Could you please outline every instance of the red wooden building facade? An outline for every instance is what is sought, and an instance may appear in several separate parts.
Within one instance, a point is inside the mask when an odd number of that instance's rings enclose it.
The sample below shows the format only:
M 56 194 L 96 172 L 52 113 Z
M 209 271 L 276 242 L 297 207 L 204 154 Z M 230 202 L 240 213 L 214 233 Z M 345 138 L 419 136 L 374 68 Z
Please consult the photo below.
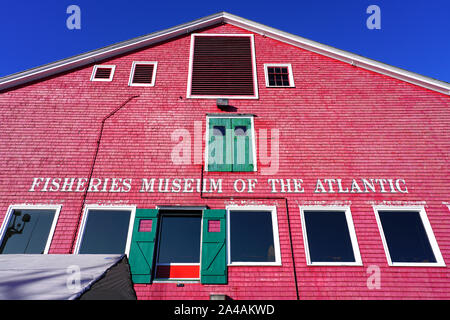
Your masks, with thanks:
M 449 85 L 444 83 L 279 31 L 227 13 L 218 13 L 189 23 L 0 79 L 1 93 L 0 213 L 2 253 L 82 254 L 87 253 L 127 253 L 138 299 L 208 299 L 214 294 L 240 299 L 450 299 L 450 212 L 448 159 L 450 138 Z M 16 218 L 22 225 L 13 225 Z

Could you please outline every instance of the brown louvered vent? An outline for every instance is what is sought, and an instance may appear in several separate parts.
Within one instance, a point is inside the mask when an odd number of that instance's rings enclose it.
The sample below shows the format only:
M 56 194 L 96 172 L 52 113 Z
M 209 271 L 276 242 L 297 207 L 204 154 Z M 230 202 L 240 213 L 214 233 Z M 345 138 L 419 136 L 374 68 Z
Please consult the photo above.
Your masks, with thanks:
M 97 67 L 94 77 L 94 79 L 109 79 L 111 75 L 112 69 L 113 68 L 107 67 Z
M 251 38 L 247 36 L 194 36 L 194 45 L 192 65 L 191 90 L 190 94 L 194 96 L 254 96 L 255 92 L 253 74 L 252 53 L 251 46 Z
M 112 81 L 115 69 L 115 65 L 95 65 L 93 69 L 93 71 L 91 75 L 91 81 Z
M 142 64 L 136 63 L 135 66 L 133 76 L 131 81 L 131 85 L 151 85 L 153 84 L 153 80 L 154 64 Z

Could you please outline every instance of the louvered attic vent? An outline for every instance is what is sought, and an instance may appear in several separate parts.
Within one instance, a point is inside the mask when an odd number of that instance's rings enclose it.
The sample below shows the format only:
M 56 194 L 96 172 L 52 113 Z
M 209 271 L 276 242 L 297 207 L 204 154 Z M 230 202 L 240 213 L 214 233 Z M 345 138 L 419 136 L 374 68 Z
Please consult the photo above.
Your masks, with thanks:
M 129 86 L 154 86 L 157 66 L 157 62 L 133 62 L 132 68 L 129 81 Z
M 253 46 L 253 35 L 221 35 L 193 34 L 191 40 L 191 50 L 190 65 L 191 71 L 189 75 L 188 88 L 187 96 L 191 98 L 257 98 L 257 88 L 255 72 L 255 60 Z
M 95 65 L 91 76 L 91 81 L 112 81 L 115 69 L 115 65 Z

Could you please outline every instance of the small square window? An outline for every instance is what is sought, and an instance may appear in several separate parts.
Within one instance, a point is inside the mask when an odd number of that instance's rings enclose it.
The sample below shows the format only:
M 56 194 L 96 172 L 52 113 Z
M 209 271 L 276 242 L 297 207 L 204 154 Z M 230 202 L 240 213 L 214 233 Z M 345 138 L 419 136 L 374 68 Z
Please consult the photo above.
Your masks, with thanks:
M 115 69 L 115 65 L 95 65 L 91 76 L 91 81 L 104 81 L 108 82 L 112 81 L 114 75 Z
M 445 265 L 424 209 L 420 208 L 382 207 L 375 207 L 376 216 L 389 264 L 393 266 L 441 266 Z
M 151 232 L 152 230 L 152 221 L 153 223 L 152 219 L 141 219 L 139 222 L 139 232 Z
M 208 220 L 208 232 L 220 232 L 220 220 Z
M 0 239 L 0 254 L 46 254 L 48 252 L 57 218 L 60 210 L 60 206 L 25 206 L 21 207 L 17 206 L 12 206 L 7 215 L 1 230 Z
M 264 66 L 266 83 L 266 87 L 294 87 L 294 83 L 292 71 L 292 68 L 290 64 L 265 64 Z
M 128 253 L 128 249 L 131 235 L 130 229 L 132 226 L 134 208 L 102 207 L 93 206 L 86 208 L 84 215 L 76 252 L 80 254 L 119 254 Z
M 129 80 L 129 86 L 155 86 L 155 80 L 157 68 L 157 62 L 138 62 L 134 61 L 132 67 Z
M 253 207 L 230 207 L 228 211 L 228 225 L 229 223 L 228 234 L 229 241 L 228 260 L 230 265 L 277 265 L 281 264 L 280 250 L 279 246 L 278 229 L 275 208 Z
M 303 232 L 305 240 L 305 248 L 309 266 L 310 265 L 362 265 L 350 211 L 349 208 L 317 207 L 303 207 L 301 210 Z

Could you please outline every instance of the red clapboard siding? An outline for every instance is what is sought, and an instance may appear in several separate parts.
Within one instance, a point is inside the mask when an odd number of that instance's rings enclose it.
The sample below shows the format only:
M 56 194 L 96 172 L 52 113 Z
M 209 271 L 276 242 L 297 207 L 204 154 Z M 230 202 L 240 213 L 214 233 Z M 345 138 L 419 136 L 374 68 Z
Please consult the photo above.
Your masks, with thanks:
M 250 96 L 254 95 L 251 46 L 251 41 L 250 37 L 228 36 L 196 36 L 194 42 L 194 49 L 192 69 L 192 78 L 191 95 L 231 95 Z
M 296 299 L 294 272 L 296 270 L 300 299 L 450 299 L 450 192 L 448 157 L 450 145 L 450 100 L 449 96 L 379 74 L 256 34 L 254 38 L 259 99 L 238 99 L 231 101 L 238 111 L 225 113 L 208 99 L 184 99 L 188 80 L 191 36 L 187 34 L 176 39 L 103 61 L 116 67 L 113 82 L 91 82 L 92 66 L 81 68 L 0 93 L 0 225 L 12 204 L 62 204 L 61 211 L 48 254 L 70 254 L 74 238 L 79 232 L 80 208 L 83 204 L 83 192 L 76 192 L 78 181 L 72 187 L 72 192 L 51 191 L 51 182 L 45 187 L 45 178 L 88 177 L 96 151 L 102 120 L 132 96 L 139 95 L 105 121 L 99 150 L 93 170 L 93 181 L 109 179 L 105 190 L 110 191 L 113 178 L 130 178 L 132 188 L 127 192 L 101 192 L 103 184 L 98 187 L 99 192 L 87 192 L 86 203 L 117 206 L 134 205 L 138 208 L 154 208 L 158 206 L 189 206 L 204 205 L 214 209 L 223 209 L 230 205 L 257 205 L 276 206 L 282 265 L 276 266 L 228 266 L 228 285 L 205 285 L 187 282 L 182 288 L 173 283 L 135 284 L 137 299 L 209 299 L 212 293 L 225 294 L 235 300 L 267 299 Z M 258 171 L 243 173 L 204 172 L 204 179 L 223 179 L 222 192 L 198 193 L 194 182 L 202 177 L 201 166 L 207 141 L 200 138 L 199 147 L 195 147 L 197 137 L 203 137 L 206 131 L 206 113 L 254 114 Z M 372 205 L 383 203 L 424 205 L 429 220 L 447 267 L 393 267 L 388 265 Z M 307 266 L 299 205 L 350 205 L 363 266 Z M 405 178 L 409 193 L 338 193 L 313 193 L 318 178 L 340 178 L 349 190 L 352 178 Z M 269 88 L 265 86 L 263 66 L 267 63 L 288 63 L 292 65 L 296 88 Z M 157 84 L 152 88 L 127 86 L 133 61 L 158 61 Z M 181 129 L 190 133 L 189 163 L 176 164 L 170 158 L 181 144 L 171 134 Z M 261 150 L 271 155 L 271 132 L 279 129 L 278 169 L 269 175 L 262 172 L 272 164 L 262 163 Z M 268 179 L 293 179 L 303 179 L 304 193 L 282 192 L 277 182 L 277 193 L 272 193 Z M 167 178 L 193 179 L 191 192 L 172 192 L 170 184 L 167 191 L 157 183 Z M 204 30 L 208 34 L 241 34 L 250 32 L 226 23 Z M 232 184 L 237 179 L 258 179 L 253 193 L 235 191 Z M 367 285 L 374 274 L 367 271 L 372 265 L 380 268 L 380 288 L 370 289 Z M 156 178 L 153 192 L 141 192 L 143 178 Z M 34 192 L 30 191 L 33 178 L 44 178 Z M 275 200 L 273 196 L 286 197 L 288 206 L 284 200 Z M 267 130 L 267 140 L 263 139 L 262 130 Z

